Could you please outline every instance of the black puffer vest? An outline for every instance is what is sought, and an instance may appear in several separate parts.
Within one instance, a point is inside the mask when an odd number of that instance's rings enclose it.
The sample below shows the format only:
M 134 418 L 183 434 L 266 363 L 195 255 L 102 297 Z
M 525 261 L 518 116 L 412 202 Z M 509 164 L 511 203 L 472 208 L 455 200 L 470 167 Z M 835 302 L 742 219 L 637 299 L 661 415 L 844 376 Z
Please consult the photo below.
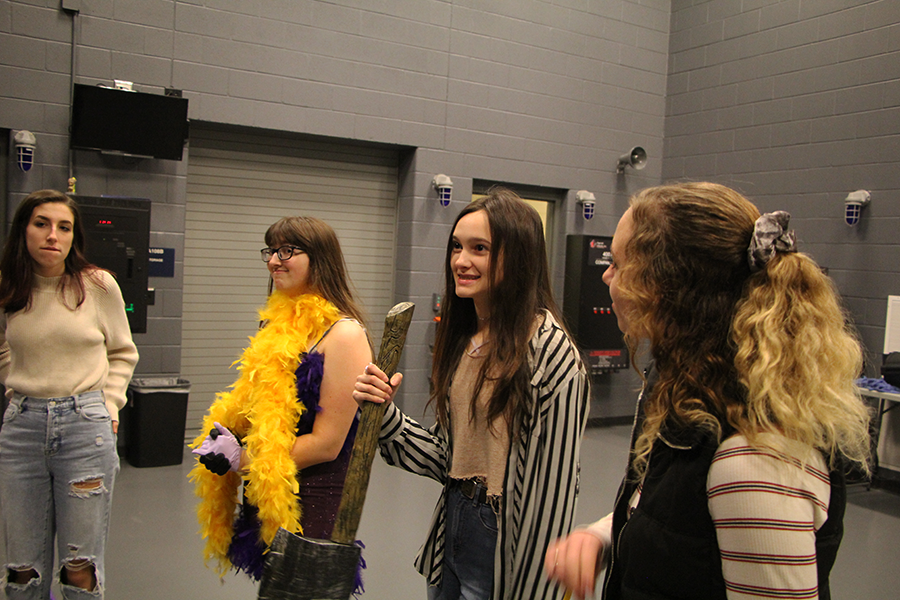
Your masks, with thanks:
M 638 505 L 629 518 L 627 512 L 636 484 L 626 480 L 620 485 L 613 517 L 613 543 L 604 588 L 604 600 L 694 599 L 699 600 L 726 600 L 726 594 L 716 533 L 709 510 L 706 486 L 708 472 L 718 444 L 712 435 L 676 438 L 669 433 L 667 442 L 660 438 L 653 447 Z M 819 599 L 830 600 L 828 579 L 843 533 L 843 518 L 846 501 L 844 479 L 841 470 L 831 474 L 831 493 L 827 521 L 816 535 Z

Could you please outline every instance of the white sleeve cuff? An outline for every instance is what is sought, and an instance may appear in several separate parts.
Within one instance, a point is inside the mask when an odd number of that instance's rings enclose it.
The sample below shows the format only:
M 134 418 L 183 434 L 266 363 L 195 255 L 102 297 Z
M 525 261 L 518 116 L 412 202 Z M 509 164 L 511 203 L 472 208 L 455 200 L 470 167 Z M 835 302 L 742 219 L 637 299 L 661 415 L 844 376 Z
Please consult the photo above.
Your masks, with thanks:
M 591 524 L 577 527 L 576 530 L 583 531 L 590 534 L 599 539 L 602 545 L 601 555 L 598 558 L 598 564 L 605 564 L 608 551 L 611 547 L 612 543 L 612 523 L 613 515 L 610 513 L 601 519 Z

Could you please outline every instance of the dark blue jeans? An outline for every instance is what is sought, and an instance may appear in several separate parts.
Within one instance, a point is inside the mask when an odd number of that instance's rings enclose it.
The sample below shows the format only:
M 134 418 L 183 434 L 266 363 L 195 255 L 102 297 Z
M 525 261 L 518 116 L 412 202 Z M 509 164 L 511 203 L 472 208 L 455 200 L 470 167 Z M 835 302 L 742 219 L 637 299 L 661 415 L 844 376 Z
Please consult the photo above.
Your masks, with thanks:
M 441 586 L 427 588 L 429 600 L 489 600 L 492 592 L 495 552 L 497 540 L 497 516 L 491 506 L 464 496 L 456 485 L 451 484 L 448 492 L 446 532 Z

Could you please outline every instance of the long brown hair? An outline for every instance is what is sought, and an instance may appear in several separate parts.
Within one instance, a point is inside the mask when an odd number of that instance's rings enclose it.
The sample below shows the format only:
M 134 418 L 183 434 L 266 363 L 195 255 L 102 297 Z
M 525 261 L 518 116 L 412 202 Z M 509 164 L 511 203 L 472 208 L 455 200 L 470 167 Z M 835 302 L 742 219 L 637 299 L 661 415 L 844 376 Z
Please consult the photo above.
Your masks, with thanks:
M 825 452 L 833 464 L 839 453 L 864 466 L 867 455 L 867 414 L 852 384 L 861 366 L 861 348 L 845 320 L 835 288 L 810 257 L 798 252 L 775 255 L 764 270 L 751 275 L 747 251 L 759 210 L 738 192 L 714 183 L 685 183 L 645 189 L 632 198 L 633 233 L 624 248 L 624 260 L 619 270 L 619 293 L 626 301 L 628 329 L 626 339 L 633 355 L 646 339 L 659 375 L 646 403 L 644 427 L 635 445 L 635 473 L 642 473 L 658 433 L 667 428 L 705 430 L 721 438 L 737 431 L 753 443 L 761 433 L 773 432 Z
M 483 197 L 467 205 L 458 215 L 448 239 L 445 260 L 445 290 L 435 342 L 431 380 L 432 396 L 438 419 L 445 426 L 449 423 L 448 393 L 452 378 L 470 338 L 476 333 L 478 322 L 473 299 L 456 297 L 454 275 L 450 266 L 453 244 L 453 233 L 461 217 L 483 210 L 487 217 L 491 235 L 489 300 L 491 308 L 490 322 L 491 340 L 475 385 L 472 401 L 473 406 L 488 375 L 494 383 L 494 390 L 488 404 L 488 417 L 491 427 L 498 417 L 506 417 L 510 437 L 514 440 L 530 405 L 528 356 L 530 342 L 536 318 L 546 309 L 561 325 L 562 320 L 552 294 L 542 223 L 537 211 L 508 189 L 495 186 Z
M 294 216 L 283 218 L 270 226 L 265 235 L 265 244 L 270 247 L 287 244 L 299 247 L 309 256 L 309 271 L 307 284 L 310 289 L 332 303 L 344 314 L 355 319 L 365 326 L 364 313 L 358 304 L 351 290 L 345 262 L 338 238 L 332 227 L 320 219 L 304 216 Z M 272 291 L 272 282 L 270 278 L 268 291 Z
M 0 262 L 0 305 L 7 314 L 13 313 L 30 306 L 34 281 L 34 261 L 27 248 L 26 231 L 36 207 L 53 202 L 63 204 L 70 209 L 73 215 L 73 239 L 70 251 L 64 262 L 65 270 L 60 283 L 59 291 L 66 299 L 66 289 L 74 288 L 77 308 L 85 301 L 84 271 L 90 272 L 96 269 L 84 256 L 85 239 L 80 212 L 77 203 L 67 195 L 52 189 L 46 189 L 32 192 L 20 203 L 16 211 Z

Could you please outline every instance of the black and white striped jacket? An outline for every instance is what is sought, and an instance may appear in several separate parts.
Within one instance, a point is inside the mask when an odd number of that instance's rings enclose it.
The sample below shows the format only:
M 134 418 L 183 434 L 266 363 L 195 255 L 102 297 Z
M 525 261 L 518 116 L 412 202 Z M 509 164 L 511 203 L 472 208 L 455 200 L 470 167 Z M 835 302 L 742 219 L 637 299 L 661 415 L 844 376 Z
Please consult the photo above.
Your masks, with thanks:
M 575 513 L 579 478 L 579 452 L 589 409 L 589 379 L 576 347 L 550 314 L 546 317 L 531 340 L 529 360 L 533 375 L 531 381 L 532 410 L 524 421 L 521 436 L 511 446 L 505 475 L 503 508 L 498 520 L 499 533 L 495 557 L 493 600 L 549 599 L 562 598 L 563 591 L 547 580 L 543 572 L 543 561 L 549 544 L 570 531 Z M 426 429 L 391 404 L 386 411 L 380 435 L 381 454 L 387 463 L 436 480 L 446 486 L 434 511 L 429 534 L 415 561 L 416 568 L 433 586 L 441 582 L 445 534 L 445 504 L 452 454 L 452 443 L 446 430 L 438 424 Z

